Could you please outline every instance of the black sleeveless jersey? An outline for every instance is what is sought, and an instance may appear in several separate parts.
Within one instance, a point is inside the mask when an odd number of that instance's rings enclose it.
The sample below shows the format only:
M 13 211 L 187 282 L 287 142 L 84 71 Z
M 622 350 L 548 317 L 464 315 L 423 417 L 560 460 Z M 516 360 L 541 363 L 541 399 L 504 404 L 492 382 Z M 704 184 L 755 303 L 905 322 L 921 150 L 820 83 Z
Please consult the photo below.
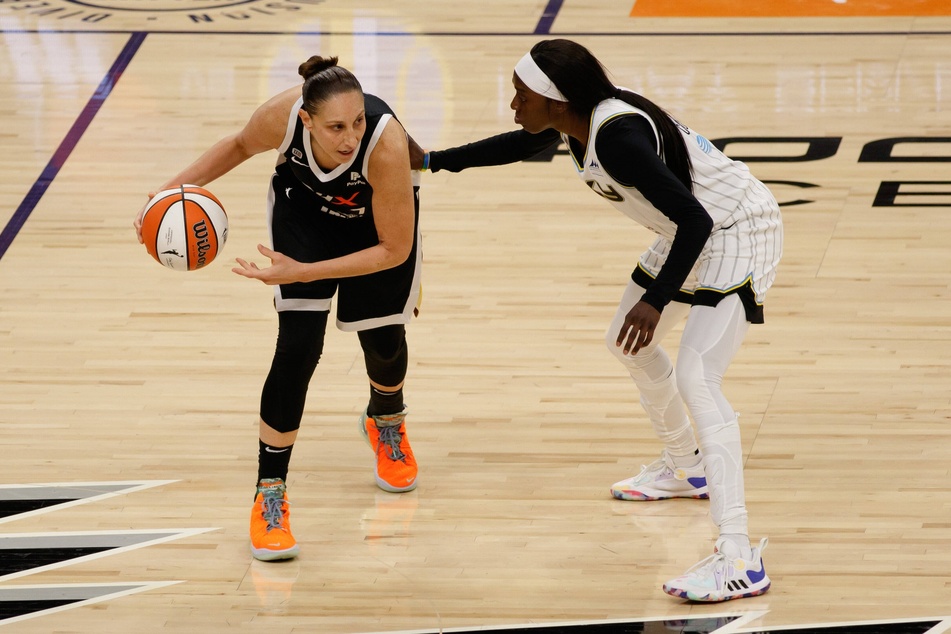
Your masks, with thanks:
M 295 207 L 308 216 L 308 220 L 324 226 L 335 235 L 346 238 L 352 249 L 364 248 L 379 243 L 373 221 L 372 200 L 373 190 L 366 177 L 369 158 L 387 123 L 394 115 L 387 104 L 374 95 L 365 94 L 366 130 L 359 147 L 348 163 L 342 164 L 328 172 L 319 167 L 313 155 L 309 132 L 297 114 L 302 105 L 302 98 L 297 101 L 290 113 L 285 137 L 278 151 L 281 155 L 276 170 L 281 179 L 284 192 L 274 192 L 294 201 Z M 304 187 L 287 187 L 296 182 Z

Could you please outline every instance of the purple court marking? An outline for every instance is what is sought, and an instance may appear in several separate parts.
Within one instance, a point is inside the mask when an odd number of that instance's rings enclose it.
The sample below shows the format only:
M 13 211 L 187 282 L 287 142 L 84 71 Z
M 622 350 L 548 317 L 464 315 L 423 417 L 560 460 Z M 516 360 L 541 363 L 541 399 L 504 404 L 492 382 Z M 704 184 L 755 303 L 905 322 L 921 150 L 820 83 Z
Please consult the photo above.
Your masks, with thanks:
M 77 144 L 146 37 L 145 33 L 137 32 L 132 35 L 61 143 L 44 169 L 12 216 L 0 235 L 0 259 L 4 255 L 18 233 Z
M 545 35 L 549 34 L 552 25 L 563 3 L 563 0 L 549 0 L 548 4 L 545 9 L 534 31 L 534 35 Z

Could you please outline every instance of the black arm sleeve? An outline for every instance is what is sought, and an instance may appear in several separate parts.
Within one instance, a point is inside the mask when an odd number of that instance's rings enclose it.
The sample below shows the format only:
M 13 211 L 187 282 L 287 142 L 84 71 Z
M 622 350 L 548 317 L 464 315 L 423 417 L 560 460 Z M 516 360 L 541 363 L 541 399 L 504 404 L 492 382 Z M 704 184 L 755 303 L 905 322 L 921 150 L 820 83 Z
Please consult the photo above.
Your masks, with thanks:
M 614 179 L 626 187 L 637 189 L 650 203 L 678 226 L 666 261 L 655 279 L 641 299 L 661 311 L 683 285 L 709 237 L 713 227 L 713 220 L 695 197 L 658 156 L 655 135 L 649 122 L 639 114 L 616 118 L 599 131 L 595 147 L 602 166 Z
M 466 168 L 510 164 L 530 158 L 560 141 L 560 135 L 556 130 L 550 129 L 537 134 L 531 134 L 523 130 L 514 131 L 501 134 L 468 144 L 438 151 L 431 151 L 429 167 L 431 171 L 447 170 L 453 172 L 458 172 Z

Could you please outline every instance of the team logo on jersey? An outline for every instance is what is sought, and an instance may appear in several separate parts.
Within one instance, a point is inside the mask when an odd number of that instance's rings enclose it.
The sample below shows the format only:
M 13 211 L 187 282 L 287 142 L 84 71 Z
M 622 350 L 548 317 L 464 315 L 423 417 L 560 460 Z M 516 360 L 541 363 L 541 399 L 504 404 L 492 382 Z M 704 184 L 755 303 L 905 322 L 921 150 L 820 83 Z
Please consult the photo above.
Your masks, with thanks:
M 354 192 L 349 198 L 345 198 L 342 196 L 334 196 L 330 203 L 347 207 L 355 207 L 356 205 L 355 200 L 359 193 L 360 192 Z
M 320 205 L 320 211 L 335 217 L 345 219 L 358 219 L 363 217 L 366 212 L 366 207 L 356 207 L 359 204 L 358 197 L 361 192 L 357 191 L 352 193 L 349 197 L 338 195 L 334 196 L 322 194 L 315 192 L 320 198 L 326 201 L 329 205 Z

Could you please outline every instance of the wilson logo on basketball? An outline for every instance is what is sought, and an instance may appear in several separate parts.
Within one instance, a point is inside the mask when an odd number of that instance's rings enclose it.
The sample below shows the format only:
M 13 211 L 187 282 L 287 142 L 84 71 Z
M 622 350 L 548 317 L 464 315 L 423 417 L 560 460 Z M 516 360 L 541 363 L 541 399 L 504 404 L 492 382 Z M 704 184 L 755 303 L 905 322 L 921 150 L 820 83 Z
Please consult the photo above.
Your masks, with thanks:
M 192 230 L 195 240 L 195 246 L 197 253 L 196 266 L 194 267 L 199 268 L 203 266 L 207 263 L 206 256 L 207 252 L 212 248 L 209 238 L 209 232 L 205 220 L 201 220 L 192 226 Z

